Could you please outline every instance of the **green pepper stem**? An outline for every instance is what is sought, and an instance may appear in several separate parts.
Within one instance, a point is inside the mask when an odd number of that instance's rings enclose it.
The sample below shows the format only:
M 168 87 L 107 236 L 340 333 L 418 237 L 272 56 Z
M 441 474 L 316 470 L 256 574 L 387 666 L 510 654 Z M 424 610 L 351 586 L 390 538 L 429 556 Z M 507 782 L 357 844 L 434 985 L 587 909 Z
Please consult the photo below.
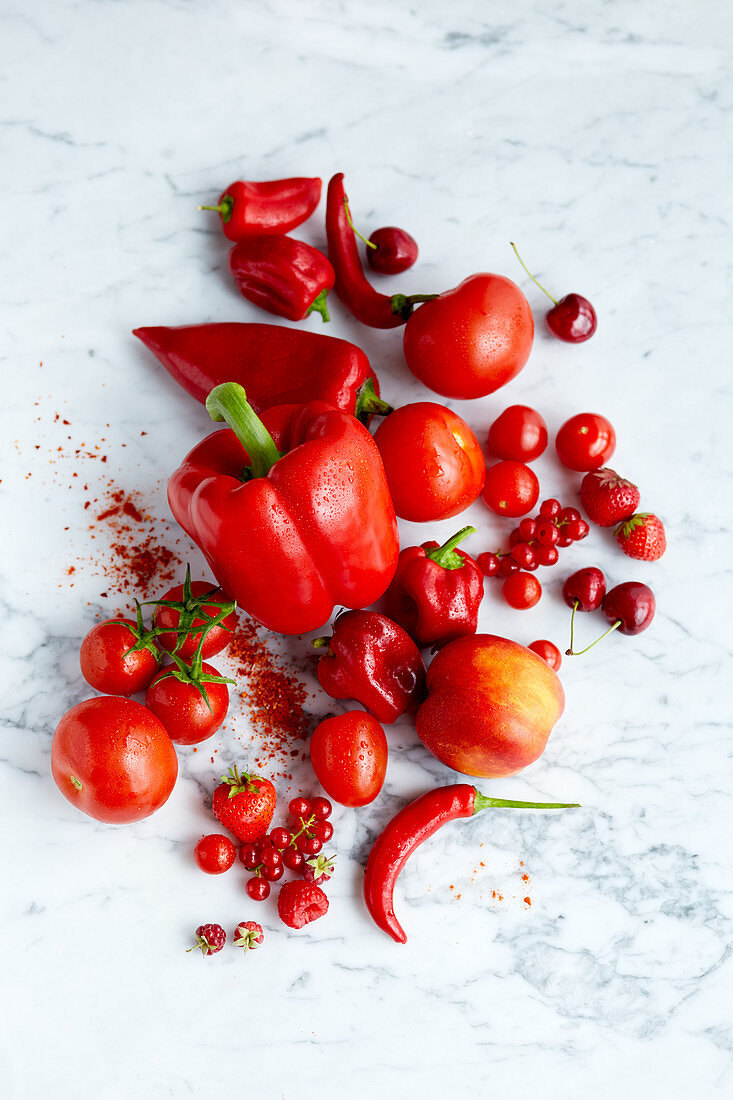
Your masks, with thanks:
M 319 312 L 324 323 L 330 321 L 327 305 L 327 290 L 323 289 L 316 297 L 306 312 L 306 316 L 313 312 Z
M 550 803 L 521 801 L 493 798 L 484 795 L 475 788 L 474 815 L 488 808 L 548 809 L 556 809 L 579 808 L 581 804 Z
M 558 300 L 543 286 L 529 270 L 520 255 L 514 242 L 509 242 L 517 258 L 527 274 L 530 278 L 551 300 L 556 305 L 558 304 Z
M 224 223 L 228 223 L 232 215 L 234 200 L 229 196 L 225 196 L 218 205 L 200 205 L 198 208 L 199 211 L 205 210 L 219 213 Z
M 408 320 L 411 315 L 416 304 L 431 301 L 439 297 L 439 293 L 421 294 L 412 295 L 396 294 L 391 297 L 391 312 Z
M 373 377 L 368 377 L 357 392 L 354 414 L 363 424 L 373 415 L 388 415 L 394 411 L 393 407 L 377 396 Z
M 214 422 L 225 421 L 236 435 L 249 457 L 250 463 L 249 471 L 254 478 L 265 476 L 281 456 L 270 434 L 247 400 L 244 388 L 237 383 L 227 382 L 214 387 L 206 398 L 206 408 Z
M 465 559 L 455 552 L 455 547 L 468 536 L 476 532 L 476 528 L 472 526 L 466 526 L 455 534 L 441 546 L 425 551 L 425 556 L 434 561 L 443 568 L 451 570 L 463 567 L 465 563 Z

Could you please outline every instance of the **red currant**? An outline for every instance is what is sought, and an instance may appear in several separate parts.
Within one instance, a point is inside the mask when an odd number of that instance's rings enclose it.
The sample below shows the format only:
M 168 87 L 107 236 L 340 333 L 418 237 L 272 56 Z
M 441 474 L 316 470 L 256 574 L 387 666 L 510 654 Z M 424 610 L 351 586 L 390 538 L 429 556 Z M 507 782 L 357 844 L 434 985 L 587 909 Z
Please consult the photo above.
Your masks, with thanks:
M 240 847 L 239 854 L 239 858 L 246 869 L 254 869 L 260 863 L 260 846 L 256 844 L 244 844 Z
M 261 857 L 261 861 L 265 868 L 271 868 L 279 866 L 282 864 L 282 856 L 280 851 L 272 847 L 267 847 L 262 850 Z
M 514 527 L 511 531 L 509 535 L 509 544 L 510 548 L 514 546 L 517 542 L 521 541 L 521 535 L 520 537 L 519 527 Z
M 566 534 L 574 541 L 579 541 L 586 537 L 589 533 L 589 525 L 582 519 L 574 520 L 569 521 L 566 527 Z
M 304 858 L 301 852 L 294 848 L 288 848 L 283 854 L 283 864 L 290 870 L 297 871 L 303 866 Z
M 522 610 L 534 607 L 541 597 L 542 589 L 539 581 L 531 573 L 519 572 L 505 579 L 502 591 L 505 600 L 513 608 Z
M 537 567 L 534 549 L 527 542 L 519 542 L 511 549 L 511 555 L 521 568 L 532 569 Z
M 535 537 L 537 528 L 537 521 L 528 517 L 521 520 L 518 526 L 519 537 L 522 541 L 529 542 Z
M 573 541 L 572 537 L 570 537 L 564 529 L 560 532 L 557 544 L 560 548 L 565 548 L 571 545 Z
M 283 827 L 276 827 L 269 833 L 269 838 L 274 848 L 281 850 L 286 848 L 292 839 L 290 831 L 289 831 Z
M 502 556 L 500 560 L 500 564 L 498 572 L 499 577 L 505 578 L 519 571 L 520 567 L 514 558 L 510 556 Z
M 578 510 L 572 507 L 564 507 L 561 511 L 558 517 L 558 521 L 563 524 L 566 524 L 570 522 L 581 518 L 580 513 Z
M 545 546 L 553 546 L 557 543 L 559 536 L 559 532 L 555 523 L 549 520 L 545 520 L 537 525 L 536 539 L 539 544 Z
M 270 893 L 270 883 L 261 877 L 251 877 L 246 884 L 246 891 L 251 899 L 257 901 L 262 901 L 268 898 Z
M 264 865 L 262 873 L 264 879 L 269 882 L 274 882 L 279 880 L 284 874 L 284 868 L 282 862 L 281 862 L 273 866 Z
M 295 819 L 308 817 L 311 813 L 311 804 L 309 800 L 302 797 L 292 799 L 288 806 L 289 812 Z
M 321 796 L 317 796 L 312 799 L 310 804 L 313 815 L 317 821 L 322 821 L 330 817 L 333 809 L 331 802 L 327 799 Z
M 500 558 L 494 553 L 490 552 L 486 552 L 479 555 L 476 560 L 479 567 L 485 576 L 490 577 L 497 575 L 500 567 Z
M 541 545 L 535 546 L 535 559 L 538 565 L 545 566 L 551 566 L 557 563 L 559 556 L 556 546 L 552 545 Z
M 319 853 L 323 847 L 323 843 L 317 836 L 313 835 L 305 837 L 304 843 L 301 849 L 305 855 L 315 855 Z
M 559 501 L 553 498 L 549 498 L 541 502 L 539 510 L 539 515 L 545 519 L 552 519 L 559 515 L 561 511 L 561 505 Z
M 329 821 L 319 820 L 313 826 L 312 831 L 314 835 L 320 839 L 323 844 L 327 843 L 333 835 L 333 826 Z

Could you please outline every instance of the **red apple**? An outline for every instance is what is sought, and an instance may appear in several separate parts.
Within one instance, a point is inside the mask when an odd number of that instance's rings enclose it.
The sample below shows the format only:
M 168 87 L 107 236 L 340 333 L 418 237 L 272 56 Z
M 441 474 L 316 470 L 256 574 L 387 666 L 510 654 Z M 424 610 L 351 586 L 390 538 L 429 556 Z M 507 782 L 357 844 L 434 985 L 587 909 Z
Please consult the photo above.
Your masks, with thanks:
M 525 647 L 499 636 L 479 635 L 459 637 L 440 651 L 429 666 L 427 674 L 428 696 L 416 714 L 416 731 L 427 748 L 442 762 L 459 772 L 472 776 L 492 778 L 515 774 L 537 759 L 543 752 L 552 729 L 564 710 L 564 692 L 559 678 L 544 660 Z

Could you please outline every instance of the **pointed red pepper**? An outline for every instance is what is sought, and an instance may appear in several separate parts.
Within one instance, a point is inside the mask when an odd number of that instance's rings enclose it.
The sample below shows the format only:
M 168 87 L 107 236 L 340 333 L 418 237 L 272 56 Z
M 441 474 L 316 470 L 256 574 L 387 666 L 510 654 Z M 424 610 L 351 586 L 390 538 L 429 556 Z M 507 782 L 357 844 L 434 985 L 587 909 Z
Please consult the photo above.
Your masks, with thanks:
M 425 693 L 425 666 L 419 649 L 403 628 L 383 615 L 372 611 L 355 610 L 342 613 L 334 620 L 332 637 L 316 639 L 312 644 L 317 647 L 328 647 L 317 666 L 318 680 L 327 694 L 336 699 L 353 699 L 362 703 L 380 723 L 390 723 L 410 708 L 419 704 Z
M 203 403 L 212 389 L 223 382 L 234 381 L 243 386 L 253 409 L 258 412 L 275 405 L 305 403 L 311 400 L 320 400 L 364 419 L 371 414 L 387 414 L 392 408 L 380 399 L 378 383 L 364 352 L 351 342 L 318 333 L 269 324 L 237 322 L 136 328 L 133 332 L 157 358 L 171 375 L 192 397 Z
M 378 450 L 366 428 L 349 414 L 320 402 L 294 407 L 276 442 L 252 409 L 241 386 L 227 382 L 210 392 L 205 405 L 214 420 L 227 422 L 231 429 L 214 432 L 191 451 L 169 481 L 168 498 L 174 517 L 203 552 L 220 586 L 245 612 L 270 629 L 283 634 L 297 634 L 322 627 L 338 604 L 355 609 L 371 604 L 381 596 L 392 578 L 398 557 L 398 536 L 395 514 Z
M 236 242 L 255 235 L 286 234 L 305 221 L 315 210 L 320 200 L 322 185 L 321 178 L 289 178 L 287 179 L 261 182 L 245 181 L 235 181 L 222 193 L 216 206 L 200 206 L 199 210 L 210 210 L 218 213 L 221 219 L 223 232 L 228 239 Z
M 483 574 L 474 560 L 468 554 L 454 548 L 461 541 L 476 530 L 469 525 L 458 532 L 442 546 L 432 542 L 406 548 L 400 552 L 396 573 L 384 597 L 384 613 L 402 626 L 421 648 L 429 646 L 437 649 L 457 637 L 476 633 L 479 607 L 483 596 Z
M 244 297 L 267 311 L 294 321 L 300 321 L 313 311 L 319 312 L 324 322 L 329 320 L 325 297 L 334 284 L 335 275 L 332 265 L 323 253 L 305 242 L 284 235 L 250 237 L 236 244 L 229 254 L 229 266 L 236 285 Z

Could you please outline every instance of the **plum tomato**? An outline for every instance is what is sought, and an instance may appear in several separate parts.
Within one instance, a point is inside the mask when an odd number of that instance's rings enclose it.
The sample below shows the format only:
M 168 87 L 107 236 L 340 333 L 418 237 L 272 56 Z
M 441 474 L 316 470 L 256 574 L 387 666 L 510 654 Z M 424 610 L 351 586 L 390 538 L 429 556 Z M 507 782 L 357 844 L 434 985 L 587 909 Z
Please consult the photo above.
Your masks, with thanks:
M 498 515 L 513 517 L 523 516 L 533 508 L 539 498 L 539 482 L 534 472 L 525 463 L 509 460 L 503 460 L 487 469 L 482 498 L 487 507 Z
M 174 743 L 184 745 L 198 744 L 212 736 L 221 725 L 227 714 L 229 703 L 229 691 L 226 683 L 218 683 L 203 679 L 202 684 L 208 698 L 208 704 L 195 683 L 177 678 L 175 666 L 166 666 L 154 679 L 146 692 L 145 705 L 159 718 Z M 204 677 L 211 676 L 219 677 L 217 670 L 205 662 L 201 670 Z
M 419 306 L 405 324 L 403 343 L 405 358 L 410 371 L 427 387 L 445 397 L 464 399 L 481 397 L 495 391 L 515 377 L 527 362 L 533 342 L 534 324 L 529 303 L 517 285 L 502 275 L 479 273 L 466 278 L 460 285 Z
M 371 803 L 381 791 L 386 774 L 388 747 L 383 728 L 377 720 L 364 711 L 356 710 L 323 720 L 313 732 L 310 744 L 311 761 L 318 781 L 332 800 L 346 806 L 356 807 Z
M 148 817 L 166 802 L 174 786 L 178 772 L 178 761 L 172 741 L 160 720 L 148 709 L 136 701 L 108 695 L 82 701 L 65 713 L 56 727 L 51 747 L 51 766 L 53 778 L 63 795 L 78 808 L 96 820 L 114 824 L 134 822 Z
M 592 413 L 581 413 L 570 418 L 562 425 L 557 434 L 555 444 L 559 460 L 569 469 L 580 472 L 588 472 L 605 466 L 615 450 L 616 436 L 612 425 L 604 416 Z
M 548 439 L 547 425 L 539 413 L 530 407 L 522 405 L 514 405 L 505 409 L 491 425 L 488 435 L 488 444 L 490 451 L 501 459 L 529 462 L 539 457 L 547 447 Z
M 112 695 L 130 696 L 145 689 L 160 668 L 159 660 L 151 648 L 144 646 L 138 649 L 133 649 L 139 642 L 139 633 L 136 622 L 127 619 L 120 618 L 106 620 L 95 625 L 82 640 L 80 651 L 80 667 L 85 680 L 96 690 Z
M 206 626 L 206 619 L 215 618 L 221 609 L 218 605 L 226 599 L 220 588 L 206 581 L 192 581 L 186 593 L 184 584 L 177 585 L 168 590 L 157 604 L 153 618 L 153 627 L 172 631 L 159 635 L 156 639 L 160 646 L 169 652 L 174 651 L 179 636 L 174 632 L 179 625 L 182 615 L 196 613 L 189 623 L 193 628 Z M 206 635 L 201 654 L 203 658 L 211 657 L 225 649 L 237 624 L 237 613 L 233 611 L 220 623 L 210 629 Z M 195 652 L 201 636 L 200 632 L 187 634 L 176 654 L 184 660 L 189 660 Z M 168 607 L 165 603 L 179 604 L 179 607 Z
M 484 484 L 485 465 L 480 446 L 473 432 L 461 417 L 442 405 L 430 402 L 418 402 L 400 407 L 386 417 L 376 430 L 374 438 L 381 455 L 396 513 L 403 519 L 420 522 L 448 519 L 465 510 L 478 496 Z

